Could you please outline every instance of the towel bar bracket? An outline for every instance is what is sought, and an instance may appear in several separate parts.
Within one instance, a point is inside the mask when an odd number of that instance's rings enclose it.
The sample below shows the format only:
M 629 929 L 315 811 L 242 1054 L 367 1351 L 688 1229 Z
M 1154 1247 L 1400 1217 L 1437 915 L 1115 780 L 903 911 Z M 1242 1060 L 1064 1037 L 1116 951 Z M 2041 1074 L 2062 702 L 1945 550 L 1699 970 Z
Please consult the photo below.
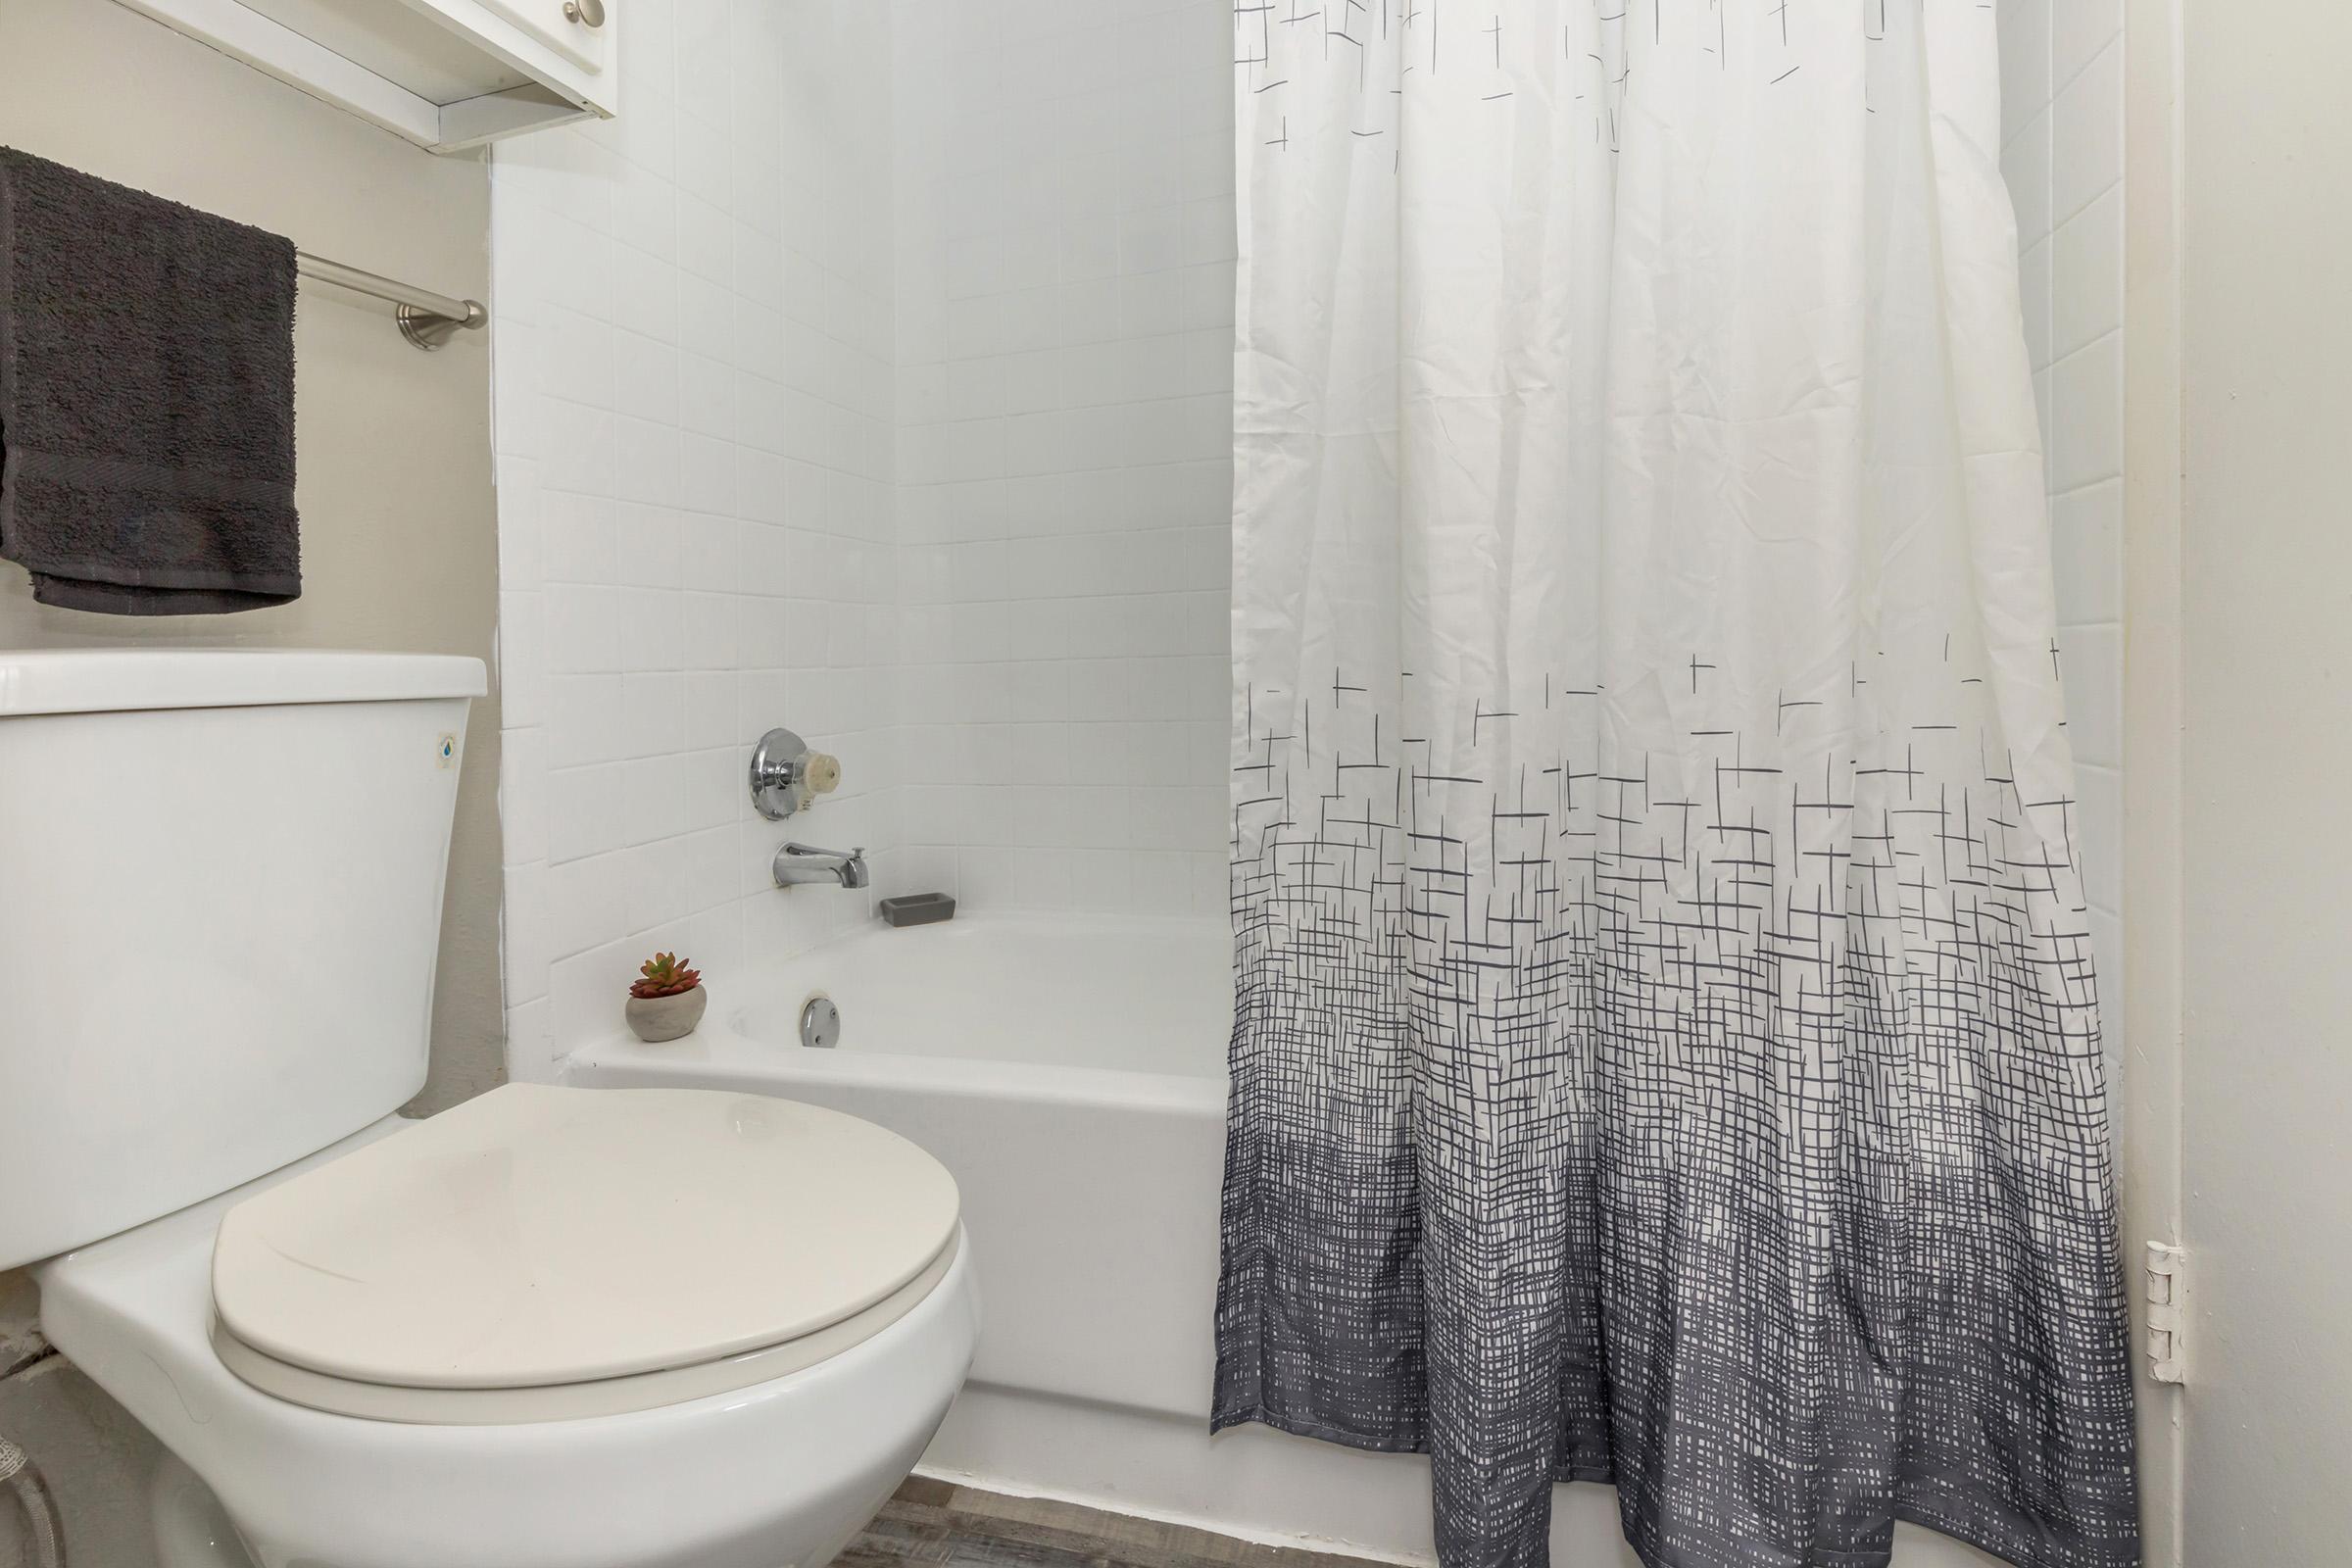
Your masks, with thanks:
M 428 352 L 439 349 L 461 331 L 480 329 L 487 321 L 487 313 L 478 302 L 466 301 L 468 308 L 464 318 L 454 318 L 403 304 L 396 313 L 399 330 L 405 339 L 419 349 Z

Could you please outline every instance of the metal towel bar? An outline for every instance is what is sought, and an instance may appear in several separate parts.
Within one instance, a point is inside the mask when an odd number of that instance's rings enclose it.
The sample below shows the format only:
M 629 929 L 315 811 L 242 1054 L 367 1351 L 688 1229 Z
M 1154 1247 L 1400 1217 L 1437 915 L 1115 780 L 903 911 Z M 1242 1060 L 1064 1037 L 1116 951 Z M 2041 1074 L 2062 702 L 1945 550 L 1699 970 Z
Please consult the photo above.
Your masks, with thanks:
M 416 347 L 428 352 L 439 348 L 461 330 L 477 330 L 488 323 L 486 308 L 478 301 L 453 298 L 407 285 L 364 270 L 298 251 L 297 268 L 299 275 L 395 303 L 401 334 Z

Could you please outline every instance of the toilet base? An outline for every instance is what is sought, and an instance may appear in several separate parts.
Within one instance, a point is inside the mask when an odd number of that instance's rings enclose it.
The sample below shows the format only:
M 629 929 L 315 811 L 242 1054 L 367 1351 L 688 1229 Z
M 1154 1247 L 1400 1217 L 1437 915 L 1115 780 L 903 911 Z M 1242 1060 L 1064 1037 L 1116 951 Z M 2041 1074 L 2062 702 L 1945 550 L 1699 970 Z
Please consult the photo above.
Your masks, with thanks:
M 150 1516 L 156 1546 L 158 1568 L 257 1568 L 252 1557 L 245 1549 L 218 1496 L 181 1461 L 168 1449 L 160 1451 L 148 1481 Z
M 272 1397 L 236 1378 L 215 1353 L 209 1335 L 211 1236 L 230 1194 L 36 1267 L 43 1326 L 51 1341 L 202 1479 L 231 1530 L 167 1470 L 153 1501 L 169 1568 L 817 1568 L 857 1535 L 919 1459 L 968 1371 L 980 1321 L 968 1244 L 930 1295 L 899 1320 L 842 1354 L 764 1384 L 660 1408 L 587 1418 L 500 1425 L 421 1426 L 332 1414 Z M 241 1540 L 249 1564 L 227 1548 Z

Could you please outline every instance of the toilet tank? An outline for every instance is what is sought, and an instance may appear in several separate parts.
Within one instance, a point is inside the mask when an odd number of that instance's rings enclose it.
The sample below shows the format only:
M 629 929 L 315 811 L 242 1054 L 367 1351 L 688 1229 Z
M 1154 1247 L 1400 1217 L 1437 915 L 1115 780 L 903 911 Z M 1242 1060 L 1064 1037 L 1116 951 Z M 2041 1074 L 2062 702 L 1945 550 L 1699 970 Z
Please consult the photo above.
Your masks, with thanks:
M 486 690 L 481 662 L 450 657 L 245 650 L 0 652 L 0 1269 L 61 1252 L 210 1197 L 310 1153 L 398 1108 L 424 1081 L 442 896 L 469 699 Z

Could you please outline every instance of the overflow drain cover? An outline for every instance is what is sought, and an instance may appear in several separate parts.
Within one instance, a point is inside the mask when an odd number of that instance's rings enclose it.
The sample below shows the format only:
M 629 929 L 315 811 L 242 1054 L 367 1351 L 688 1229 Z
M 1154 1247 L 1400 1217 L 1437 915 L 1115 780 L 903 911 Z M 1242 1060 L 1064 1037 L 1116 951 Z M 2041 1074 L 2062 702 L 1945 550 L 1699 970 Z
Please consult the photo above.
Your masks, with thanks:
M 840 1011 L 831 1000 L 821 995 L 814 995 L 805 1003 L 800 1014 L 799 1031 L 802 1046 L 813 1049 L 831 1049 L 839 1043 L 842 1025 Z

